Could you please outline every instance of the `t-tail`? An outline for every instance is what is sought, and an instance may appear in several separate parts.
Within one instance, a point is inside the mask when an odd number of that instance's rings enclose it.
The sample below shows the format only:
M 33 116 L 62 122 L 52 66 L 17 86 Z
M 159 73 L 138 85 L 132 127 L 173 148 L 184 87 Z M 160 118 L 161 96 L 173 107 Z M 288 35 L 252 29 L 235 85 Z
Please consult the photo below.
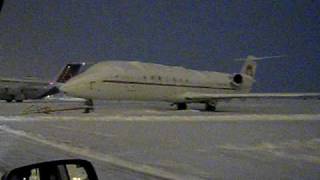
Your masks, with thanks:
M 256 71 L 257 65 L 256 60 L 255 62 L 256 57 L 252 56 L 248 56 L 245 60 L 245 62 L 240 72 L 242 75 L 246 75 L 252 78 L 253 79 L 254 79 Z
M 61 85 L 61 84 L 65 83 L 69 80 L 77 75 L 78 75 L 81 70 L 82 67 L 85 66 L 85 63 L 69 63 L 64 67 L 58 75 L 55 82 L 50 82 L 50 87 L 47 92 L 46 92 L 38 97 L 40 99 L 50 95 L 58 94 L 60 92 L 59 88 Z
M 281 58 L 285 56 L 273 56 L 257 57 L 250 55 L 245 58 L 239 58 L 234 60 L 239 61 L 243 61 L 245 62 L 239 74 L 234 75 L 233 80 L 234 85 L 238 87 L 239 87 L 239 89 L 243 88 L 245 92 L 249 92 L 251 90 L 252 86 L 255 81 L 255 77 L 257 66 L 257 61 L 258 61 L 266 59 Z
M 56 80 L 57 83 L 65 83 L 72 78 L 79 74 L 79 73 L 81 69 L 85 64 L 86 63 L 69 63 L 71 64 L 67 64 L 58 76 Z

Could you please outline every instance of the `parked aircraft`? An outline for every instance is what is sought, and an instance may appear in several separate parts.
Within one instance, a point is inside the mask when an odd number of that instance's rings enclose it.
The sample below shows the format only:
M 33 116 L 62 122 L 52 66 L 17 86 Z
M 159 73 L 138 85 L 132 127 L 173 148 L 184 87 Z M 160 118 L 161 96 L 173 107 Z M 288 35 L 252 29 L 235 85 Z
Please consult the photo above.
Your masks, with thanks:
M 32 79 L 28 78 L 20 79 L 10 78 L 6 78 L 0 77 L 0 100 L 6 100 L 7 102 L 11 102 L 14 100 L 17 102 L 21 102 L 26 99 L 40 99 L 49 95 L 52 95 L 60 92 L 58 87 L 63 83 L 64 83 L 79 73 L 81 66 L 86 65 L 83 63 L 70 63 L 72 64 L 67 64 L 55 82 L 50 82 L 32 78 Z M 5 0 L 0 0 L 0 13 L 3 5 Z
M 49 95 L 53 95 L 54 94 L 59 93 L 59 86 L 78 74 L 81 68 L 85 64 L 81 63 L 72 63 L 66 65 L 57 78 L 57 80 L 52 82 L 44 81 L 39 79 L 31 78 L 18 79 L 12 78 L 0 78 L 0 99 L 11 103 L 14 99 L 17 103 L 27 99 L 40 99 Z
M 200 71 L 188 69 L 181 67 L 176 67 L 150 63 L 118 61 L 111 61 L 101 62 L 94 65 L 62 86 L 61 90 L 70 96 L 78 97 L 87 99 L 86 105 L 93 106 L 92 100 L 100 99 L 113 100 L 157 101 L 166 101 L 177 105 L 177 109 L 181 110 L 186 109 L 188 103 L 202 103 L 206 105 L 205 109 L 211 111 L 216 109 L 217 102 L 225 100 L 235 99 L 262 98 L 320 98 L 320 93 L 250 93 L 252 86 L 255 81 L 256 65 L 257 60 L 273 58 L 279 58 L 282 56 L 260 57 L 249 56 L 244 59 L 239 59 L 245 61 L 241 71 L 235 74 L 222 73 L 218 72 Z

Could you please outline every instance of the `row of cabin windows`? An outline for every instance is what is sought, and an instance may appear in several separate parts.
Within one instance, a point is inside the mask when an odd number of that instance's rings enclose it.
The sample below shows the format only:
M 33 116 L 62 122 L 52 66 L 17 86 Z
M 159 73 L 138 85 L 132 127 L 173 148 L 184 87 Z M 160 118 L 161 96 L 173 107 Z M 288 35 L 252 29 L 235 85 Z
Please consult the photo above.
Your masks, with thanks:
M 176 82 L 183 82 L 187 83 L 190 81 L 187 79 L 177 78 L 173 77 L 173 78 L 169 80 L 169 78 L 164 78 L 160 76 L 151 76 L 148 78 L 147 76 L 143 76 L 143 79 L 146 80 L 150 79 L 151 80 L 156 80 L 161 81 L 165 79 L 167 81 L 173 80 L 171 81 Z M 116 75 L 113 77 L 117 78 L 121 77 L 118 75 Z
M 188 83 L 189 81 L 188 79 L 184 79 L 180 78 L 181 79 L 173 77 L 172 79 L 168 78 L 164 78 L 160 76 L 150 76 L 149 80 L 150 79 L 151 80 L 156 80 L 160 81 L 164 80 L 168 81 L 172 80 L 174 82 L 184 82 Z M 143 76 L 144 81 L 145 80 L 148 80 L 148 78 L 147 76 Z

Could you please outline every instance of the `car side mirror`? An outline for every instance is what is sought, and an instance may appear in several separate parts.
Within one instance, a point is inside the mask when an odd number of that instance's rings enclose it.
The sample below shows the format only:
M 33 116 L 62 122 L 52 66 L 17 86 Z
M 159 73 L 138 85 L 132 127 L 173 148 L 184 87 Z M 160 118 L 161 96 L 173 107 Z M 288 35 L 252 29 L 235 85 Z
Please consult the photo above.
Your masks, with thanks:
M 4 3 L 4 0 L 0 0 L 0 12 L 1 14 L 1 10 Z
M 17 168 L 5 174 L 2 178 L 2 180 L 98 180 L 96 173 L 93 166 L 89 161 L 77 159 L 73 159 L 71 160 L 62 160 L 46 162 L 35 164 Z

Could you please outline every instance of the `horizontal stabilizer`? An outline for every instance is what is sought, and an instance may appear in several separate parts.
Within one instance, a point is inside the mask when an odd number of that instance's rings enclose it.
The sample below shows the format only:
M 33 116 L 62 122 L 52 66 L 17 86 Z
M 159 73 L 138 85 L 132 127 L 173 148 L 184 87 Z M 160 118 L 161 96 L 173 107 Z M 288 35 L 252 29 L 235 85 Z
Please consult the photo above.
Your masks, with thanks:
M 285 55 L 271 56 L 257 57 L 250 55 L 245 58 L 236 58 L 235 61 L 248 61 L 246 60 L 257 61 L 267 59 L 282 58 L 287 56 Z

